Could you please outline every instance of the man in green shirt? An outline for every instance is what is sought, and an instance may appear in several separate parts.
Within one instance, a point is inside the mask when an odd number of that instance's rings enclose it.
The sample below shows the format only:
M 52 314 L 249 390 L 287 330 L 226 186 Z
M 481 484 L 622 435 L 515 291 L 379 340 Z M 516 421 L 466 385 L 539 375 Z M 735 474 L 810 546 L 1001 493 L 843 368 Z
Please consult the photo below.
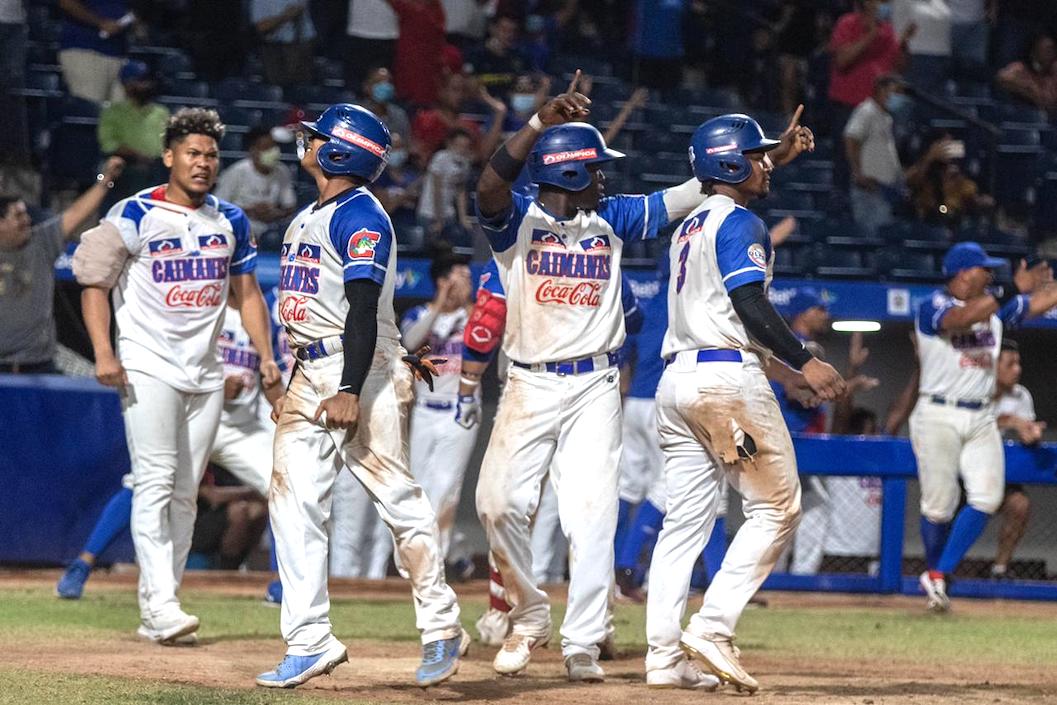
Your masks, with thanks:
M 120 156 L 127 164 L 122 178 L 107 198 L 106 207 L 161 180 L 164 169 L 161 163 L 162 136 L 171 112 L 165 107 L 153 101 L 156 85 L 148 67 L 143 62 L 130 60 L 123 65 L 119 75 L 127 98 L 108 104 L 101 112 L 97 135 L 101 151 L 106 155 Z

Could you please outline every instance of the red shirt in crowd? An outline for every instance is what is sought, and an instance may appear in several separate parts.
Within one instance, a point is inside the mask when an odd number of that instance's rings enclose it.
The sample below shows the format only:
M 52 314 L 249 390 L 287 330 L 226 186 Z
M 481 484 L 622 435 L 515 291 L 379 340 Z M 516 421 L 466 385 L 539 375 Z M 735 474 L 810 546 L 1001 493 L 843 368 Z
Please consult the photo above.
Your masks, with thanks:
M 891 24 L 887 22 L 879 22 L 874 39 L 862 54 L 851 64 L 842 70 L 837 67 L 835 56 L 838 50 L 859 41 L 867 32 L 867 27 L 861 13 L 852 12 L 843 15 L 838 20 L 831 35 L 829 47 L 832 54 L 829 90 L 830 100 L 854 107 L 871 95 L 876 77 L 894 72 L 901 55 L 899 43 Z
M 396 45 L 394 65 L 394 82 L 398 98 L 416 105 L 431 105 L 436 102 L 438 89 L 437 81 L 444 68 L 445 32 L 445 14 L 440 0 L 388 0 L 398 17 L 400 34 Z
M 412 123 L 412 135 L 416 140 L 424 160 L 443 147 L 451 131 L 456 128 L 461 128 L 470 133 L 475 149 L 481 138 L 481 127 L 476 121 L 461 115 L 453 120 L 438 108 L 421 111 L 416 115 Z

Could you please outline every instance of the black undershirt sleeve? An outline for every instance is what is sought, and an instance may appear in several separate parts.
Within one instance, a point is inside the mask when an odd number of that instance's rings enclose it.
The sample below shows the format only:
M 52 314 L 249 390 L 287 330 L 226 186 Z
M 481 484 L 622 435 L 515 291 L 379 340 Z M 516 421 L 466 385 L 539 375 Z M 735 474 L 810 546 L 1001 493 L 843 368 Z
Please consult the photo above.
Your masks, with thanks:
M 798 370 L 813 357 L 773 307 L 766 294 L 762 282 L 753 282 L 736 288 L 728 293 L 734 309 L 749 335 L 773 351 L 778 358 Z
M 339 391 L 359 395 L 372 362 L 377 340 L 377 315 L 381 286 L 370 279 L 358 279 L 345 282 L 345 294 L 350 306 L 346 319 L 343 345 L 344 349 L 344 366 Z

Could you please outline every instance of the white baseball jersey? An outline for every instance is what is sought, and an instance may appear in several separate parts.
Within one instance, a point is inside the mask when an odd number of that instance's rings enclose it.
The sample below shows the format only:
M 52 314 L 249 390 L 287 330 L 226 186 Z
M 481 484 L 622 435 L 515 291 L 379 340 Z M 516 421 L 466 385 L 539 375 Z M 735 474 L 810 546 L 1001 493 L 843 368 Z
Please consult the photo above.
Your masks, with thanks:
M 493 218 L 479 217 L 497 261 L 500 280 L 507 294 L 507 324 L 502 346 L 509 359 L 527 364 L 579 359 L 618 350 L 626 338 L 619 275 L 623 241 L 652 238 L 669 222 L 662 191 L 648 195 L 621 195 L 602 199 L 597 210 L 578 212 L 574 217 L 562 220 L 547 212 L 536 199 L 514 193 L 511 210 Z
M 681 351 L 707 349 L 747 349 L 769 356 L 771 352 L 750 338 L 731 303 L 729 292 L 744 284 L 760 281 L 767 287 L 771 279 L 772 249 L 768 232 L 762 220 L 724 195 L 713 195 L 708 198 L 687 217 L 673 236 L 670 248 L 671 274 L 668 290 L 668 328 L 662 347 L 662 356 L 667 358 Z
M 469 311 L 464 307 L 449 313 L 439 313 L 432 323 L 426 343 L 430 348 L 430 356 L 446 359 L 444 363 L 437 366 L 439 375 L 434 378 L 434 391 L 430 391 L 428 385 L 423 381 L 416 381 L 416 400 L 430 402 L 453 403 L 458 396 L 463 346 L 463 332 L 469 317 Z M 429 308 L 426 304 L 409 309 L 401 321 L 401 330 L 406 333 L 408 329 L 424 316 L 428 314 Z
M 996 417 L 1008 415 L 1029 421 L 1036 421 L 1036 416 L 1033 397 L 1028 389 L 1020 384 L 1015 384 L 1009 392 L 999 397 L 996 403 L 995 413 Z
M 236 397 L 225 402 L 221 423 L 232 426 L 238 426 L 254 420 L 258 417 L 258 410 L 260 395 L 259 373 L 261 361 L 260 355 L 243 326 L 239 311 L 229 306 L 226 310 L 221 333 L 217 341 L 217 351 L 223 365 L 225 379 L 236 376 L 242 379 L 243 387 Z
M 117 351 L 124 368 L 148 374 L 184 392 L 207 392 L 223 387 L 223 372 L 215 348 L 227 302 L 229 274 L 253 273 L 256 266 L 256 247 L 251 238 L 248 220 L 240 208 L 209 195 L 198 209 L 172 204 L 165 199 L 165 186 L 147 189 L 117 203 L 105 217 L 118 228 L 130 257 L 112 293 L 117 325 Z
M 343 282 L 369 278 L 382 286 L 378 307 L 378 337 L 399 340 L 393 307 L 396 261 L 395 235 L 390 219 L 375 197 L 365 187 L 345 191 L 321 204 L 312 204 L 296 215 L 286 232 L 280 254 L 280 316 L 294 347 L 302 347 L 324 338 L 343 335 L 349 306 Z
M 992 399 L 995 387 L 995 372 L 1000 349 L 1004 325 L 1015 326 L 1021 322 L 1028 311 L 1029 297 L 1021 295 L 1010 300 L 996 315 L 975 324 L 967 331 L 945 331 L 940 327 L 944 316 L 954 308 L 964 306 L 965 302 L 944 291 L 937 291 L 919 305 L 915 330 L 921 371 L 919 390 L 922 395 L 939 395 L 947 399 L 987 403 Z

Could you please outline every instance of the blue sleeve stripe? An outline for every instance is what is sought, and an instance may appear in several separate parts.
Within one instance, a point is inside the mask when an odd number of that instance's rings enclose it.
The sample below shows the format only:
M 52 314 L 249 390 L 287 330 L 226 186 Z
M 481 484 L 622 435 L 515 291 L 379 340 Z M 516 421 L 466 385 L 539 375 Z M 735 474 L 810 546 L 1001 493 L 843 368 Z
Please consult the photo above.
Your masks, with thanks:
M 643 227 L 641 237 L 643 240 L 647 239 L 650 227 L 650 199 L 648 195 L 644 195 L 642 196 L 644 204 Z
M 373 261 L 353 262 L 346 263 L 343 267 L 343 269 L 347 270 L 354 267 L 371 266 L 383 272 L 388 271 L 386 266 L 372 260 Z
M 231 262 L 230 266 L 233 267 L 240 265 L 256 258 L 258 254 L 254 251 L 255 252 L 251 252 L 241 259 Z
M 754 266 L 750 267 L 745 267 L 731 272 L 723 277 L 722 281 L 725 282 L 730 278 L 749 272 L 758 272 L 766 274 L 766 269 L 758 266 Z
M 739 275 L 724 281 L 725 288 L 729 292 L 739 287 L 747 284 L 765 281 L 765 274 L 762 270 L 752 269 L 739 274 Z
M 255 271 L 257 267 L 256 259 L 251 260 L 229 267 L 229 272 L 232 274 L 246 274 Z
M 950 303 L 938 309 L 932 316 L 932 329 L 935 331 L 941 330 L 942 318 L 954 307 L 953 303 Z

